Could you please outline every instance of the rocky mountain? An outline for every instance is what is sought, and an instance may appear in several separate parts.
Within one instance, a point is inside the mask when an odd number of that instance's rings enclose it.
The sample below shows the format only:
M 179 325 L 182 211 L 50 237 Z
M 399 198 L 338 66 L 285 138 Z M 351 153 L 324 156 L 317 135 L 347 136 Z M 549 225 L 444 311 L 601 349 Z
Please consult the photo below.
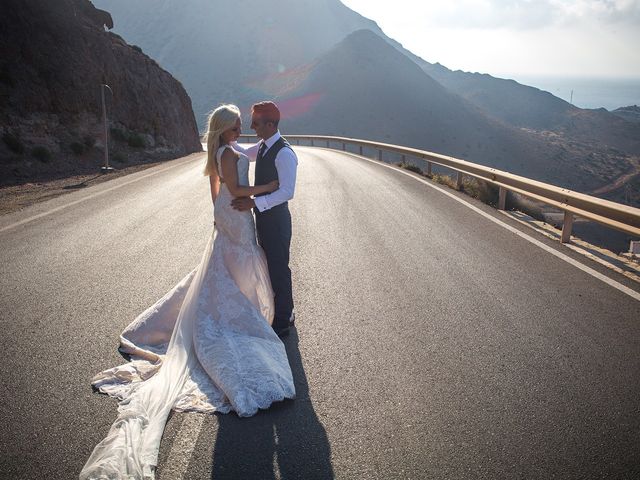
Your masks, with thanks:
M 417 63 L 422 67 L 424 71 L 452 91 L 472 102 L 493 116 L 515 126 L 534 128 L 538 130 L 552 129 L 560 123 L 565 116 L 580 110 L 567 102 L 547 92 L 521 84 L 513 80 L 502 79 L 486 74 L 453 71 L 439 64 L 432 64 L 417 58 Z
M 618 116 L 603 109 L 584 109 L 578 108 L 548 92 L 521 84 L 513 80 L 496 78 L 491 75 L 450 70 L 438 64 L 431 64 L 417 57 L 415 60 L 423 70 L 447 88 L 475 104 L 488 114 L 511 125 L 541 131 L 553 131 L 573 141 L 581 141 L 595 146 L 606 145 L 632 155 L 640 155 L 640 125 L 625 122 L 626 118 Z
M 636 105 L 631 106 L 621 107 L 612 111 L 612 113 L 630 122 L 636 123 L 640 124 L 640 107 Z
M 386 36 L 376 23 L 353 11 L 337 0 L 274 0 L 268 3 L 245 0 L 219 6 L 209 0 L 191 0 L 188 5 L 174 1 L 136 0 L 94 0 L 95 4 L 111 12 L 118 20 L 116 28 L 129 40 L 140 45 L 185 84 L 194 102 L 194 109 L 201 125 L 206 114 L 221 96 L 248 105 L 272 92 L 257 90 L 255 80 L 269 77 L 278 82 L 286 82 L 288 70 L 309 63 L 355 30 L 370 29 L 417 64 L 430 76 L 447 88 L 475 104 L 488 114 L 511 125 L 530 129 L 555 131 L 584 140 L 601 141 L 631 154 L 640 154 L 640 130 L 607 113 L 580 109 L 542 90 L 485 74 L 452 71 L 438 63 L 432 64 L 413 54 L 396 41 Z M 210 49 L 224 44 L 212 62 Z
M 351 34 L 312 64 L 291 72 L 287 86 L 275 93 L 275 99 L 281 105 L 285 118 L 283 126 L 289 133 L 308 133 L 347 136 L 399 144 L 439 152 L 584 191 L 603 186 L 616 168 L 616 163 L 602 152 L 597 152 L 597 159 L 586 161 L 583 156 L 589 153 L 545 135 L 510 126 L 489 116 L 474 104 L 453 93 L 427 75 L 411 60 L 370 30 L 360 30 Z
M 19 183 L 23 181 L 96 171 L 101 164 L 104 148 L 100 85 L 108 84 L 113 92 L 113 97 L 108 96 L 111 140 L 110 149 L 115 166 L 143 157 L 148 160 L 173 157 L 201 150 L 197 127 L 189 98 L 181 84 L 138 48 L 130 46 L 121 37 L 104 30 L 113 26 L 111 14 L 96 8 L 87 0 L 3 0 L 0 7 L 0 181 L 3 185 Z
M 256 84 L 269 77 L 274 82 L 286 82 L 291 69 L 307 64 L 342 40 L 350 33 L 365 27 L 384 35 L 376 24 L 343 5 L 339 0 L 273 0 L 266 2 L 251 0 L 239 0 L 231 2 L 217 2 L 210 0 L 169 1 L 145 0 L 93 0 L 94 5 L 110 12 L 116 20 L 115 30 L 130 42 L 140 46 L 184 84 L 192 99 L 195 115 L 202 128 L 208 112 L 223 101 L 234 102 L 241 106 L 248 106 L 269 96 L 271 92 L 261 90 Z
M 603 193 L 617 179 L 638 169 L 640 135 L 635 125 L 605 111 L 579 109 L 546 92 L 511 81 L 485 75 L 453 72 L 441 65 L 428 63 L 385 35 L 375 23 L 350 10 L 338 0 L 273 0 L 267 4 L 253 0 L 240 0 L 224 4 L 203 0 L 193 0 L 189 2 L 142 0 L 93 0 L 97 5 L 111 12 L 116 20 L 116 29 L 128 40 L 140 45 L 185 84 L 193 100 L 197 119 L 202 127 L 207 111 L 223 101 L 235 102 L 245 110 L 256 100 L 274 98 L 288 101 L 290 121 L 285 124 L 287 132 L 322 133 L 334 132 L 420 147 L 493 165 L 528 176 L 587 191 L 592 187 Z M 370 30 L 421 70 L 421 74 L 404 62 L 399 71 L 367 69 L 368 75 L 357 74 L 363 60 L 345 54 L 347 47 L 331 49 L 347 36 L 361 29 Z M 420 128 L 420 117 L 436 116 L 427 128 Z M 367 96 L 373 104 L 368 109 L 358 101 Z M 373 49 L 382 47 L 369 38 L 366 43 Z M 397 99 L 399 103 L 395 108 L 385 97 Z M 360 54 L 377 56 L 378 52 L 374 50 Z M 436 84 L 442 87 L 435 95 Z

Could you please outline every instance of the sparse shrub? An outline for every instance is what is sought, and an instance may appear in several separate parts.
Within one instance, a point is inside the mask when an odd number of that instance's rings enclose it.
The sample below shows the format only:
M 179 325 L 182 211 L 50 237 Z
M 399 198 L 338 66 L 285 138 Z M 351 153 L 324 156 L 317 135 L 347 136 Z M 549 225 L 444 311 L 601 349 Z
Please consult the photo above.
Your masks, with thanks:
M 74 142 L 70 144 L 70 147 L 72 151 L 75 155 L 79 155 L 83 153 L 85 149 L 85 148 L 84 144 L 78 142 Z
M 111 160 L 115 163 L 121 164 L 126 163 L 126 157 L 120 152 L 116 152 L 116 153 L 112 155 Z
M 2 135 L 2 139 L 9 149 L 15 153 L 20 154 L 24 153 L 25 147 L 16 135 L 7 132 Z
M 96 141 L 94 137 L 90 135 L 86 135 L 83 139 L 83 143 L 86 148 L 89 149 L 93 148 L 95 144 L 95 140 Z
M 131 45 L 131 49 L 132 48 L 138 52 L 141 53 L 143 53 L 142 48 L 136 45 Z
M 484 180 L 474 178 L 464 177 L 462 190 L 469 195 L 481 201 L 486 204 L 495 206 L 498 203 L 499 189 L 500 188 Z
M 510 208 L 524 213 L 535 219 L 543 221 L 545 220 L 544 213 L 544 204 L 541 203 L 516 193 L 509 192 L 508 196 L 508 200 L 510 200 Z
M 124 142 L 129 140 L 129 136 L 126 131 L 120 128 L 116 127 L 111 127 L 110 129 L 110 133 L 111 137 L 115 140 Z
M 400 162 L 396 164 L 400 167 L 421 175 L 423 175 L 423 171 L 417 166 L 413 164 L 405 162 Z
M 462 186 L 461 191 L 491 206 L 497 206 L 499 197 L 499 187 L 487 181 L 468 176 L 463 176 Z M 509 209 L 518 210 L 538 220 L 544 220 L 544 206 L 541 204 L 524 196 L 509 192 L 507 195 L 507 201 Z M 437 173 L 433 173 L 430 177 L 433 181 L 439 184 L 444 185 L 452 189 L 456 190 L 456 178 L 451 175 Z M 415 165 L 405 162 L 399 162 L 395 164 L 400 167 L 428 177 L 427 173 L 423 171 Z
M 500 188 L 486 181 L 464 175 L 462 183 L 462 192 L 479 200 L 486 204 L 494 206 L 498 203 L 499 189 Z M 438 173 L 432 175 L 432 180 L 438 183 L 453 189 L 456 189 L 456 179 L 452 176 Z
M 35 158 L 44 163 L 48 163 L 49 162 L 51 158 L 51 154 L 49 150 L 45 147 L 43 146 L 35 146 L 31 151 L 31 153 Z
M 10 74 L 6 65 L 5 64 L 1 70 L 0 68 L 0 83 L 3 83 L 8 86 L 13 87 L 14 83 L 13 79 Z
M 143 136 L 136 133 L 134 133 L 129 136 L 128 140 L 128 144 L 130 147 L 137 148 L 143 148 L 147 145 Z
M 434 181 L 437 183 L 447 186 L 453 189 L 457 188 L 456 187 L 456 182 L 451 176 L 442 174 L 433 174 L 432 179 Z

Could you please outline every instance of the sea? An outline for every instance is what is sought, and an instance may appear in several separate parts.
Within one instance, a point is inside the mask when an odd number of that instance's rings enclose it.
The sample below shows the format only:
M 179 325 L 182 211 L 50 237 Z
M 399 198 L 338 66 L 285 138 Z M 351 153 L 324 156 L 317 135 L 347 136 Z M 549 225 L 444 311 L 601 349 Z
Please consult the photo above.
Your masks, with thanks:
M 512 78 L 522 84 L 538 88 L 548 92 L 578 107 L 591 109 L 604 108 L 610 111 L 622 107 L 634 105 L 640 105 L 640 78 L 599 78 L 577 77 L 561 77 L 518 75 L 502 76 L 502 78 Z

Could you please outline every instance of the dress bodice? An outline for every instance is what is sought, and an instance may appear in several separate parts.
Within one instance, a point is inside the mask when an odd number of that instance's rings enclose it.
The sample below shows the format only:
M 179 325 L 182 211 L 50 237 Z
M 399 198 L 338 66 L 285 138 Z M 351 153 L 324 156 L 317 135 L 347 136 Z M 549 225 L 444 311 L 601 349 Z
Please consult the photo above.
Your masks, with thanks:
M 249 186 L 249 158 L 244 153 L 236 151 L 229 145 L 222 145 L 218 150 L 216 156 L 217 166 L 219 174 L 223 179 L 221 164 L 221 160 L 222 154 L 226 148 L 230 148 L 239 155 L 239 160 L 238 158 L 237 165 L 238 185 Z
M 243 153 L 237 151 L 227 144 L 219 148 L 216 154 L 216 158 L 218 170 L 221 176 L 222 183 L 214 204 L 214 213 L 216 225 L 216 229 L 219 234 L 227 236 L 233 244 L 248 242 L 256 245 L 255 225 L 252 212 L 250 211 L 239 211 L 232 208 L 231 203 L 234 197 L 229 190 L 222 173 L 221 164 L 221 158 L 225 149 L 229 148 L 233 150 L 239 157 L 236 164 L 237 168 L 238 186 L 250 186 L 249 179 L 249 158 Z

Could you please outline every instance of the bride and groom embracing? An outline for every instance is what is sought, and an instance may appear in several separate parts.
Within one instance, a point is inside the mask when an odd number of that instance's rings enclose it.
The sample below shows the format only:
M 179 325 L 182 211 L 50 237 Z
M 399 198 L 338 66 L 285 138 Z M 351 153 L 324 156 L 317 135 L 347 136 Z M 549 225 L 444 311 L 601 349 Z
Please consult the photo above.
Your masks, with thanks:
M 135 319 L 120 335 L 120 351 L 132 357 L 129 363 L 99 373 L 91 382 L 95 388 L 119 399 L 118 416 L 105 439 L 96 446 L 80 474 L 80 479 L 116 478 L 153 479 L 161 438 L 170 411 L 216 412 L 250 416 L 278 401 L 295 398 L 295 388 L 282 337 L 287 335 L 294 322 L 289 251 L 291 236 L 291 218 L 287 202 L 293 197 L 296 177 L 297 157 L 277 128 L 281 113 L 273 102 L 261 102 L 252 107 L 252 127 L 261 141 L 247 149 L 237 143 L 241 130 L 240 112 L 235 105 L 222 105 L 213 111 L 208 122 L 205 176 L 209 176 L 215 218 L 214 227 L 199 265 L 164 296 Z M 255 159 L 255 186 L 249 184 L 249 163 Z

